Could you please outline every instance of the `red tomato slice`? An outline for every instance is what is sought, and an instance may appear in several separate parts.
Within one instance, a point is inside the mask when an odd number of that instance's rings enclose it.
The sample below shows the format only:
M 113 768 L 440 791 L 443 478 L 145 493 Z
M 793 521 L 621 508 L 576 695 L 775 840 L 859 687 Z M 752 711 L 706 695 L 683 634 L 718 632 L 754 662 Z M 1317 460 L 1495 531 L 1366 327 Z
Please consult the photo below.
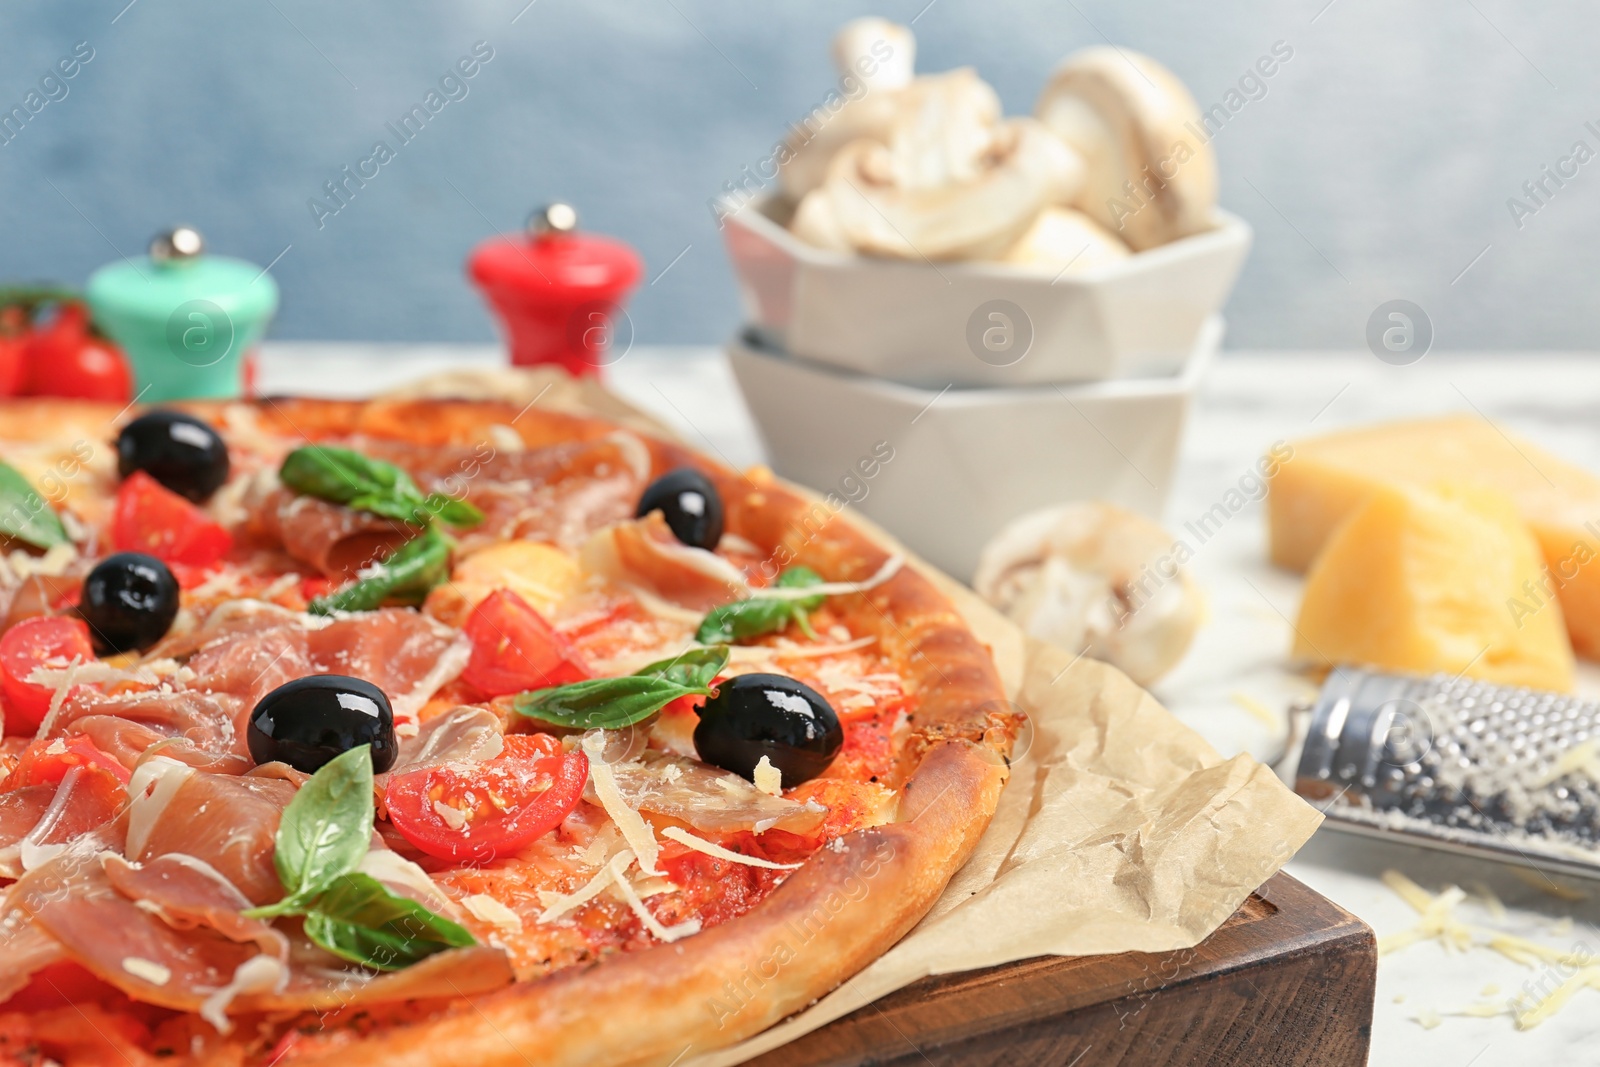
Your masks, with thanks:
M 228 530 L 191 502 L 162 485 L 144 471 L 135 471 L 119 488 L 113 521 L 112 540 L 118 550 L 144 552 L 166 562 L 204 568 L 219 561 L 232 547 L 232 538 Z
M 483 863 L 518 852 L 559 825 L 580 800 L 588 775 L 588 759 L 580 749 L 561 754 L 559 741 L 548 735 L 509 735 L 504 738 L 505 748 L 500 757 L 470 767 L 446 766 L 397 773 L 390 778 L 385 791 L 385 803 L 392 826 L 412 845 L 431 856 L 460 863 Z
M 510 590 L 499 590 L 484 599 L 471 613 L 464 628 L 474 647 L 462 678 L 490 698 L 585 680 L 593 675 L 579 653 L 527 602 Z
M 74 767 L 82 767 L 110 774 L 125 786 L 131 780 L 131 772 L 115 759 L 95 746 L 86 736 L 78 735 L 68 738 L 33 741 L 24 752 L 10 781 L 12 786 L 47 785 L 59 785 L 68 771 Z
M 26 680 L 34 669 L 52 660 L 65 664 L 77 657 L 87 662 L 95 658 L 87 625 L 80 619 L 63 616 L 38 616 L 21 621 L 0 636 L 0 689 L 5 701 L 4 733 L 16 735 L 28 735 L 37 731 L 50 705 L 55 690 Z

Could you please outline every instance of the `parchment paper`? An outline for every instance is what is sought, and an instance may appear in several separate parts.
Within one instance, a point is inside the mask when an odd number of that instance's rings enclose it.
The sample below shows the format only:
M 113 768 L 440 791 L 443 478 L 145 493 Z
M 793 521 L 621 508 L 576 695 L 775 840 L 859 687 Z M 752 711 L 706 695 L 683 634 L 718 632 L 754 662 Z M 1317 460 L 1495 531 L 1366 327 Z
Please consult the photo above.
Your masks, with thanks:
M 1027 712 L 1029 727 L 1014 753 L 1012 772 L 991 825 L 972 856 L 922 922 L 891 950 L 811 1008 L 737 1046 L 679 1060 L 679 1067 L 726 1067 L 764 1053 L 926 976 L 975 969 L 1031 957 L 1182 950 L 1205 939 L 1312 835 L 1322 816 L 1295 795 L 1266 767 L 1244 754 L 1226 760 L 1113 667 L 1033 641 L 966 588 L 908 555 L 908 559 L 952 598 L 974 631 L 993 650 L 1008 695 Z M 559 372 L 473 372 L 431 377 L 406 390 L 407 395 L 493 396 L 617 419 L 672 436 L 670 431 L 596 386 L 573 383 Z M 856 514 L 846 519 L 892 545 L 892 539 Z

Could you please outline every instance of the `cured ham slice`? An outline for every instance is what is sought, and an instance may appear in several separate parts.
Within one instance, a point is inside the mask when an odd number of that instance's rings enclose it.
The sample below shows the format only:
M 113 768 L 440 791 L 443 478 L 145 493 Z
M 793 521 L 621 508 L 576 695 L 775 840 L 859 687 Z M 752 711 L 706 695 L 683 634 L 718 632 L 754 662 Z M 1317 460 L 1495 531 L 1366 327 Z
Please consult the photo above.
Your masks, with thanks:
M 729 560 L 703 549 L 685 545 L 674 537 L 659 511 L 642 518 L 618 522 L 594 534 L 582 547 L 580 555 L 586 570 L 607 576 L 697 613 L 751 595 L 745 576 Z
M 313 567 L 328 577 L 343 580 L 352 579 L 363 568 L 383 558 L 417 534 L 415 527 L 297 493 L 280 486 L 272 490 L 250 508 L 252 530 L 279 542 L 290 556 Z
M 40 967 L 66 956 L 109 984 L 145 1003 L 199 1013 L 221 1029 L 228 1028 L 227 1016 L 249 1012 L 327 1009 L 380 1001 L 453 997 L 487 991 L 509 983 L 513 976 L 503 951 L 480 946 L 439 953 L 402 971 L 379 975 L 349 966 L 298 938 L 236 914 L 237 892 L 192 858 L 169 855 L 161 861 L 136 865 L 97 847 L 100 842 L 86 838 L 82 845 L 27 876 L 9 890 L 0 909 L 0 938 L 8 928 L 17 932 L 1 945 L 26 947 L 25 956 L 0 960 L 0 988 L 15 987 Z
M 761 792 L 745 779 L 694 760 L 675 756 L 650 754 L 646 759 L 614 762 L 609 765 L 619 793 L 630 807 L 681 821 L 699 831 L 720 835 L 749 830 L 759 833 L 775 828 L 803 834 L 821 824 L 828 809 L 815 803 L 802 803 Z
M 127 859 L 144 863 L 176 852 L 202 862 L 221 876 L 254 906 L 278 901 L 284 893 L 273 862 L 275 836 L 283 810 L 297 789 L 291 782 L 265 777 L 244 777 L 198 772 L 175 765 L 140 770 L 128 788 L 132 799 L 128 823 Z
M 543 448 L 508 450 L 487 441 L 469 447 L 431 447 L 384 439 L 365 438 L 348 441 L 350 447 L 398 465 L 409 472 L 423 490 L 465 499 L 482 510 L 486 517 L 482 525 L 460 532 L 464 552 L 489 542 L 510 539 L 544 540 L 573 550 L 597 529 L 630 516 L 650 473 L 650 454 L 643 442 L 633 434 L 621 431 L 594 441 L 564 443 Z
M 74 840 L 109 823 L 126 803 L 120 781 L 108 773 L 78 768 L 69 769 L 58 785 L 31 785 L 0 795 L 0 835 L 0 876 L 11 880 L 59 854 Z
M 109 698 L 86 689 L 69 696 L 57 713 L 45 721 L 42 736 L 49 738 L 85 733 L 126 766 L 133 767 L 146 750 L 163 741 L 181 741 L 183 748 L 218 758 L 245 753 L 241 717 L 246 711 L 242 702 L 232 694 L 150 690 Z

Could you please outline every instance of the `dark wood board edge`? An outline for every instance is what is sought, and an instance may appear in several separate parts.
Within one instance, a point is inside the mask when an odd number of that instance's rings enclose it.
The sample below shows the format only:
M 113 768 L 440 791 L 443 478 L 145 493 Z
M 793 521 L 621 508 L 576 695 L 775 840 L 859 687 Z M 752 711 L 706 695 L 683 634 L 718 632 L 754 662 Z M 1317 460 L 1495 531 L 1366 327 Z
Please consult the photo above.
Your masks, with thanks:
M 1074 958 L 1042 957 L 983 970 L 923 979 L 752 1062 L 760 1067 L 912 1067 L 916 1065 L 983 1067 L 1016 1064 L 1164 1067 L 1168 1065 L 1322 1067 L 1353 1067 L 1367 1062 L 1375 990 L 1376 944 L 1370 927 L 1291 877 L 1280 872 L 1207 940 L 1188 950 Z

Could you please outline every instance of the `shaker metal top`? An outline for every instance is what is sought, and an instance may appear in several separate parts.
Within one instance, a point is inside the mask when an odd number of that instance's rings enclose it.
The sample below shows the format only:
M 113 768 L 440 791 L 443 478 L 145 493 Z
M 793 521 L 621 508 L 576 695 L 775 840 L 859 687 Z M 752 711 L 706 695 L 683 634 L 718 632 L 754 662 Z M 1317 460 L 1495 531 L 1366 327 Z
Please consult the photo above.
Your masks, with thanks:
M 546 205 L 536 210 L 528 217 L 527 230 L 529 234 L 536 237 L 552 234 L 564 234 L 576 230 L 578 223 L 578 216 L 575 208 L 570 204 L 558 201 Z
M 152 260 L 158 263 L 176 260 L 187 260 L 200 256 L 205 250 L 204 238 L 197 229 L 189 226 L 179 226 L 154 236 L 149 246 L 149 255 Z

